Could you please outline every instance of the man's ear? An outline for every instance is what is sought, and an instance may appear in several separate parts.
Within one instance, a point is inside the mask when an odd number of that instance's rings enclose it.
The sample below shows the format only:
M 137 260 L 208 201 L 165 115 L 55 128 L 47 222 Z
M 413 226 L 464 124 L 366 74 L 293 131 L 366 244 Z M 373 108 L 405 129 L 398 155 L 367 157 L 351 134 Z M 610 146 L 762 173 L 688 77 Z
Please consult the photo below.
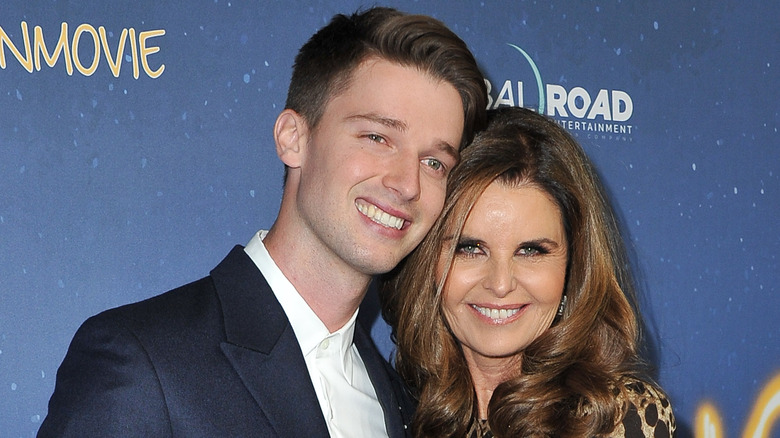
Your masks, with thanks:
M 303 117 L 293 110 L 289 109 L 284 109 L 277 118 L 274 127 L 274 136 L 277 154 L 283 163 L 290 168 L 295 168 L 300 167 L 303 153 L 305 149 L 308 132 L 308 127 Z

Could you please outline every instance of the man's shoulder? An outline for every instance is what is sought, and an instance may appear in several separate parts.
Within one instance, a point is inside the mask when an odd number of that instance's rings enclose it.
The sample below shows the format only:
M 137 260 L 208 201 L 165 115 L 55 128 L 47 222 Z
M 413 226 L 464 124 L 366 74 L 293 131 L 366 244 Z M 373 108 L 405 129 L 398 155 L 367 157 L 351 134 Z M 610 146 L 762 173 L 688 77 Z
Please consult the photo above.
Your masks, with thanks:
M 137 302 L 124 305 L 101 312 L 108 317 L 142 318 L 144 320 L 163 317 L 174 317 L 178 315 L 183 315 L 216 300 L 214 283 L 212 276 L 207 276 L 168 291 Z
M 221 317 L 212 277 L 208 276 L 158 295 L 133 303 L 106 310 L 87 319 L 78 332 L 128 332 L 140 340 L 149 337 L 157 338 L 161 334 L 169 333 L 181 336 L 192 330 L 204 330 L 211 320 L 217 322 Z
M 120 324 L 139 331 L 148 331 L 170 326 L 174 328 L 217 317 L 215 313 L 219 311 L 220 304 L 215 277 L 224 276 L 224 272 L 217 272 L 221 270 L 236 265 L 236 260 L 240 258 L 240 247 L 236 247 L 209 275 L 157 295 L 132 303 L 106 310 L 88 319 L 85 325 L 106 324 Z

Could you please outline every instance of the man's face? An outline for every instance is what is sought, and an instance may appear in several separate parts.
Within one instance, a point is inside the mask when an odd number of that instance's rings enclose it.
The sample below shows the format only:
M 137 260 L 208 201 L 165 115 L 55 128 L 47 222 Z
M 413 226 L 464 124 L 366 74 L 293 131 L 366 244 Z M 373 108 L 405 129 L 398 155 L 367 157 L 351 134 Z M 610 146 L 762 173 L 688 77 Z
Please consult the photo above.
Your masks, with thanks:
M 432 78 L 416 69 L 373 58 L 362 63 L 354 72 L 348 88 L 330 99 L 316 128 L 309 132 L 300 166 L 300 182 L 297 193 L 297 214 L 301 221 L 302 241 L 311 247 L 313 261 L 324 263 L 328 269 L 339 269 L 369 275 L 388 272 L 419 243 L 442 210 L 448 173 L 457 162 L 457 150 L 460 143 L 464 124 L 462 100 L 452 85 Z

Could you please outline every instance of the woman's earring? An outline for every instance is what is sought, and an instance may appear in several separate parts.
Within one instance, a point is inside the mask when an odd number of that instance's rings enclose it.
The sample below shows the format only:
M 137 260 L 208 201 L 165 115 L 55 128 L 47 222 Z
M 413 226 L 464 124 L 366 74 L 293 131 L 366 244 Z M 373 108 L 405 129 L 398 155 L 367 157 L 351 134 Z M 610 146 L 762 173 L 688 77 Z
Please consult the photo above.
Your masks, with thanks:
M 563 316 L 565 309 L 567 301 L 567 295 L 563 295 L 557 313 L 558 317 Z

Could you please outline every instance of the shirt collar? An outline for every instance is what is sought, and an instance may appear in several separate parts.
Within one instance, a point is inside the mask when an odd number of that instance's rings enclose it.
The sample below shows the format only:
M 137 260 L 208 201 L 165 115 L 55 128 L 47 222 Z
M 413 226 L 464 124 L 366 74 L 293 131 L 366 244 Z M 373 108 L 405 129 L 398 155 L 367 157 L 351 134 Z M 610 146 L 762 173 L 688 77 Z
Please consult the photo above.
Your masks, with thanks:
M 345 356 L 352 345 L 354 336 L 355 322 L 359 311 L 356 310 L 348 322 L 338 330 L 331 334 L 325 326 L 272 259 L 262 241 L 267 234 L 267 230 L 260 230 L 252 238 L 246 246 L 244 250 L 262 273 L 288 318 L 304 356 L 309 354 L 316 349 L 323 340 L 331 336 L 340 339 L 341 354 Z

